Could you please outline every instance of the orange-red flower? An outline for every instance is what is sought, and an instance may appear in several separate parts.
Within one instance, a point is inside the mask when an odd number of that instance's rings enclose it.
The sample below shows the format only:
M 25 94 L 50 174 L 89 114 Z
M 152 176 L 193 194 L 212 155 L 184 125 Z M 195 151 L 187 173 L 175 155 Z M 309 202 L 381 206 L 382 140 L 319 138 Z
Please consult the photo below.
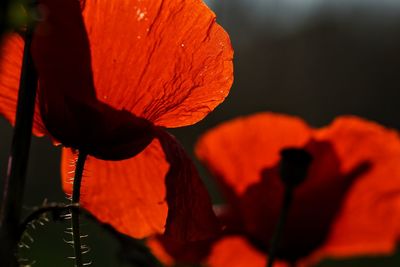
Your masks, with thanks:
M 82 185 L 82 205 L 102 221 L 110 224 L 123 233 L 136 237 L 166 232 L 182 239 L 195 239 L 214 231 L 216 226 L 207 193 L 202 184 L 194 167 L 176 140 L 164 131 L 162 127 L 178 127 L 193 124 L 200 120 L 225 99 L 232 83 L 232 49 L 227 34 L 215 21 L 215 15 L 199 0 L 124 0 L 114 1 L 100 0 L 94 1 L 40 0 L 41 7 L 46 19 L 36 27 L 31 50 L 39 78 L 39 87 L 33 132 L 38 135 L 47 134 L 64 145 L 88 153 L 87 172 Z M 15 112 L 23 45 L 23 39 L 15 34 L 6 37 L 1 53 L 0 92 L 0 113 L 13 123 Z M 71 150 L 63 149 L 63 185 L 66 192 L 72 191 L 66 172 L 67 166 L 74 157 Z M 122 160 L 117 163 L 103 160 Z
M 309 152 L 313 158 L 306 180 L 295 191 L 292 205 L 289 211 L 280 246 L 277 252 L 279 258 L 288 262 L 311 263 L 325 257 L 344 257 L 393 253 L 400 236 L 400 139 L 397 132 L 383 127 L 375 123 L 351 116 L 338 117 L 330 126 L 314 130 L 299 118 L 271 113 L 260 113 L 255 115 L 236 119 L 219 126 L 205 134 L 196 146 L 196 154 L 209 169 L 217 180 L 227 200 L 227 211 L 220 216 L 225 226 L 225 236 L 217 242 L 225 244 L 225 249 L 220 256 L 215 254 L 215 243 L 209 255 L 202 260 L 208 262 L 210 258 L 227 257 L 238 245 L 229 245 L 229 235 L 240 236 L 243 249 L 267 252 L 276 225 L 282 204 L 284 188 L 279 176 L 280 150 L 287 148 L 302 148 Z M 264 266 L 259 256 L 254 258 L 254 264 L 249 263 L 241 266 Z M 182 251 L 172 251 L 179 260 Z M 220 264 L 208 264 L 212 266 L 231 266 Z

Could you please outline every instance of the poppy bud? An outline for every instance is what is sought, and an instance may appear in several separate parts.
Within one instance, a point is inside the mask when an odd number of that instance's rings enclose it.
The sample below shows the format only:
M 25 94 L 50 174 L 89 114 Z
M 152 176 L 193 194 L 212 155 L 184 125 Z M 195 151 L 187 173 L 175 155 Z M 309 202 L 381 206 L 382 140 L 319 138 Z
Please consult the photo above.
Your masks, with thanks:
M 281 179 L 286 186 L 296 187 L 300 184 L 306 179 L 309 167 L 312 161 L 312 156 L 306 150 L 297 148 L 287 148 L 280 151 L 281 156 L 280 167 L 280 175 Z

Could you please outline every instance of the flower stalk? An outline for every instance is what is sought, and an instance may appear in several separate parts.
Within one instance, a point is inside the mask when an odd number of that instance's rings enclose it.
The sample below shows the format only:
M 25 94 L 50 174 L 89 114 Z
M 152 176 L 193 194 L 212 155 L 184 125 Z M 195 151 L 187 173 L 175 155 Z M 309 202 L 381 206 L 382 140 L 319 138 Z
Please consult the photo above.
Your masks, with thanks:
M 30 146 L 35 103 L 37 84 L 38 80 L 31 53 L 31 47 L 33 31 L 33 25 L 27 27 L 25 34 L 25 43 L 17 106 L 14 131 L 8 165 L 7 175 L 4 181 L 4 186 L 0 216 L 0 266 L 17 266 L 15 255 L 16 250 L 19 239 L 19 230 L 18 226 L 20 221 L 23 197 Z
M 281 235 L 282 235 L 285 224 L 286 224 L 287 216 L 289 212 L 293 197 L 293 187 L 287 186 L 285 189 L 283 204 L 281 211 L 276 228 L 272 237 L 269 252 L 268 262 L 267 267 L 272 267 L 274 261 L 276 257 L 276 254 L 280 244 Z
M 287 219 L 293 199 L 294 189 L 302 183 L 307 178 L 308 170 L 312 161 L 312 157 L 306 150 L 295 148 L 289 148 L 281 150 L 280 173 L 280 177 L 285 189 L 282 208 L 275 231 L 272 237 L 269 252 L 269 256 L 267 264 L 267 267 L 272 267 L 280 245 L 280 241 Z
M 75 267 L 83 267 L 82 252 L 81 244 L 80 223 L 80 215 L 79 210 L 75 209 L 71 209 L 71 223 L 73 239 L 73 245 L 75 257 Z M 79 151 L 78 158 L 76 162 L 75 173 L 73 183 L 72 201 L 72 205 L 79 205 L 81 184 L 83 175 L 84 167 L 87 156 L 86 152 Z
M 21 239 L 25 231 L 31 223 L 38 219 L 42 216 L 47 213 L 51 213 L 53 215 L 53 219 L 58 219 L 60 218 L 62 213 L 66 212 L 70 212 L 71 210 L 75 210 L 79 211 L 80 207 L 79 208 L 79 204 L 68 204 L 68 205 L 56 203 L 51 203 L 39 207 L 34 209 L 23 221 L 20 226 L 20 235 L 19 233 L 20 239 Z

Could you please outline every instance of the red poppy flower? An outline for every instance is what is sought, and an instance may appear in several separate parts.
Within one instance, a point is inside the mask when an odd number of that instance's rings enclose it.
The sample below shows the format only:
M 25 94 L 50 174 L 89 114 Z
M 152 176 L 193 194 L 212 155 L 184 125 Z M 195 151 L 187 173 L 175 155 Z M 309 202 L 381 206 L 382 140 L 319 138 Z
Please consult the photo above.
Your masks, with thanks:
M 239 235 L 246 238 L 253 250 L 268 252 L 270 242 L 275 229 L 282 204 L 284 188 L 279 175 L 280 150 L 287 148 L 301 148 L 309 152 L 313 158 L 306 180 L 295 189 L 292 205 L 289 211 L 280 246 L 277 252 L 279 258 L 288 262 L 310 264 L 324 257 L 343 257 L 393 253 L 400 236 L 400 139 L 397 132 L 383 127 L 375 123 L 351 116 L 338 117 L 330 126 L 314 130 L 299 118 L 269 113 L 261 113 L 252 116 L 236 119 L 213 129 L 202 137 L 196 147 L 196 153 L 216 178 L 227 200 L 227 210 L 220 216 L 225 226 L 225 235 L 219 242 L 229 243 L 226 236 Z M 221 257 L 237 249 L 234 245 L 226 245 Z M 255 257 L 253 265 L 249 263 L 241 266 L 262 266 L 259 257 Z M 212 248 L 207 257 L 219 257 Z M 174 256 L 179 259 L 181 251 L 172 251 Z
M 123 233 L 136 237 L 142 237 L 150 234 L 167 232 L 183 239 L 195 239 L 202 235 L 215 231 L 216 227 L 208 196 L 193 165 L 176 140 L 164 131 L 162 127 L 178 127 L 193 124 L 200 120 L 225 99 L 232 83 L 232 51 L 228 36 L 215 21 L 215 15 L 199 0 L 184 0 L 144 1 L 140 0 L 98 1 L 41 0 L 40 4 L 46 19 L 36 27 L 31 50 L 39 78 L 39 87 L 33 131 L 36 135 L 47 134 L 65 146 L 84 151 L 90 155 L 86 165 L 87 171 L 82 186 L 81 204 L 102 221 L 110 224 Z M 14 118 L 22 55 L 23 41 L 17 34 L 7 36 L 2 47 L 0 66 L 0 113 L 13 123 Z M 72 151 L 64 148 L 62 161 L 63 186 L 66 192 L 72 191 L 66 172 L 67 166 L 74 157 Z M 122 160 L 117 163 L 103 160 Z

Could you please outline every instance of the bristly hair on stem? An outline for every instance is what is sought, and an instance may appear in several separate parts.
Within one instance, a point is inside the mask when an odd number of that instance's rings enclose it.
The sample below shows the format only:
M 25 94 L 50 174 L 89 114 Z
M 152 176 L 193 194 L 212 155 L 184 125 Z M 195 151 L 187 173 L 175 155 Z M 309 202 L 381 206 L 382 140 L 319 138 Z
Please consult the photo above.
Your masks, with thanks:
M 20 237 L 23 237 L 22 236 L 29 225 L 42 218 L 47 218 L 45 213 L 51 213 L 51 217 L 54 221 L 58 220 L 62 217 L 64 212 L 70 211 L 73 210 L 77 210 L 79 213 L 79 204 L 77 203 L 69 204 L 49 203 L 45 203 L 45 204 L 39 207 L 34 208 L 34 209 L 23 221 L 20 226 Z
M 81 235 L 80 230 L 80 223 L 79 210 L 75 209 L 71 209 L 71 223 L 73 240 L 73 245 L 75 256 L 74 255 L 75 263 L 75 267 L 80 267 L 84 266 L 82 255 Z M 82 151 L 78 151 L 78 158 L 76 162 L 74 179 L 73 182 L 72 200 L 72 204 L 79 204 L 80 198 L 80 192 L 85 162 L 87 157 L 86 153 Z
M 79 204 L 49 203 L 48 204 L 46 199 L 45 201 L 41 206 L 35 207 L 32 209 L 31 213 L 27 215 L 19 227 L 19 238 L 17 258 L 19 263 L 19 267 L 31 267 L 36 261 L 31 260 L 23 256 L 26 249 L 30 249 L 31 244 L 33 244 L 34 240 L 30 232 L 36 230 L 38 227 L 43 226 L 51 220 L 54 221 L 59 221 L 63 219 L 66 213 L 70 213 L 72 209 L 79 211 Z

